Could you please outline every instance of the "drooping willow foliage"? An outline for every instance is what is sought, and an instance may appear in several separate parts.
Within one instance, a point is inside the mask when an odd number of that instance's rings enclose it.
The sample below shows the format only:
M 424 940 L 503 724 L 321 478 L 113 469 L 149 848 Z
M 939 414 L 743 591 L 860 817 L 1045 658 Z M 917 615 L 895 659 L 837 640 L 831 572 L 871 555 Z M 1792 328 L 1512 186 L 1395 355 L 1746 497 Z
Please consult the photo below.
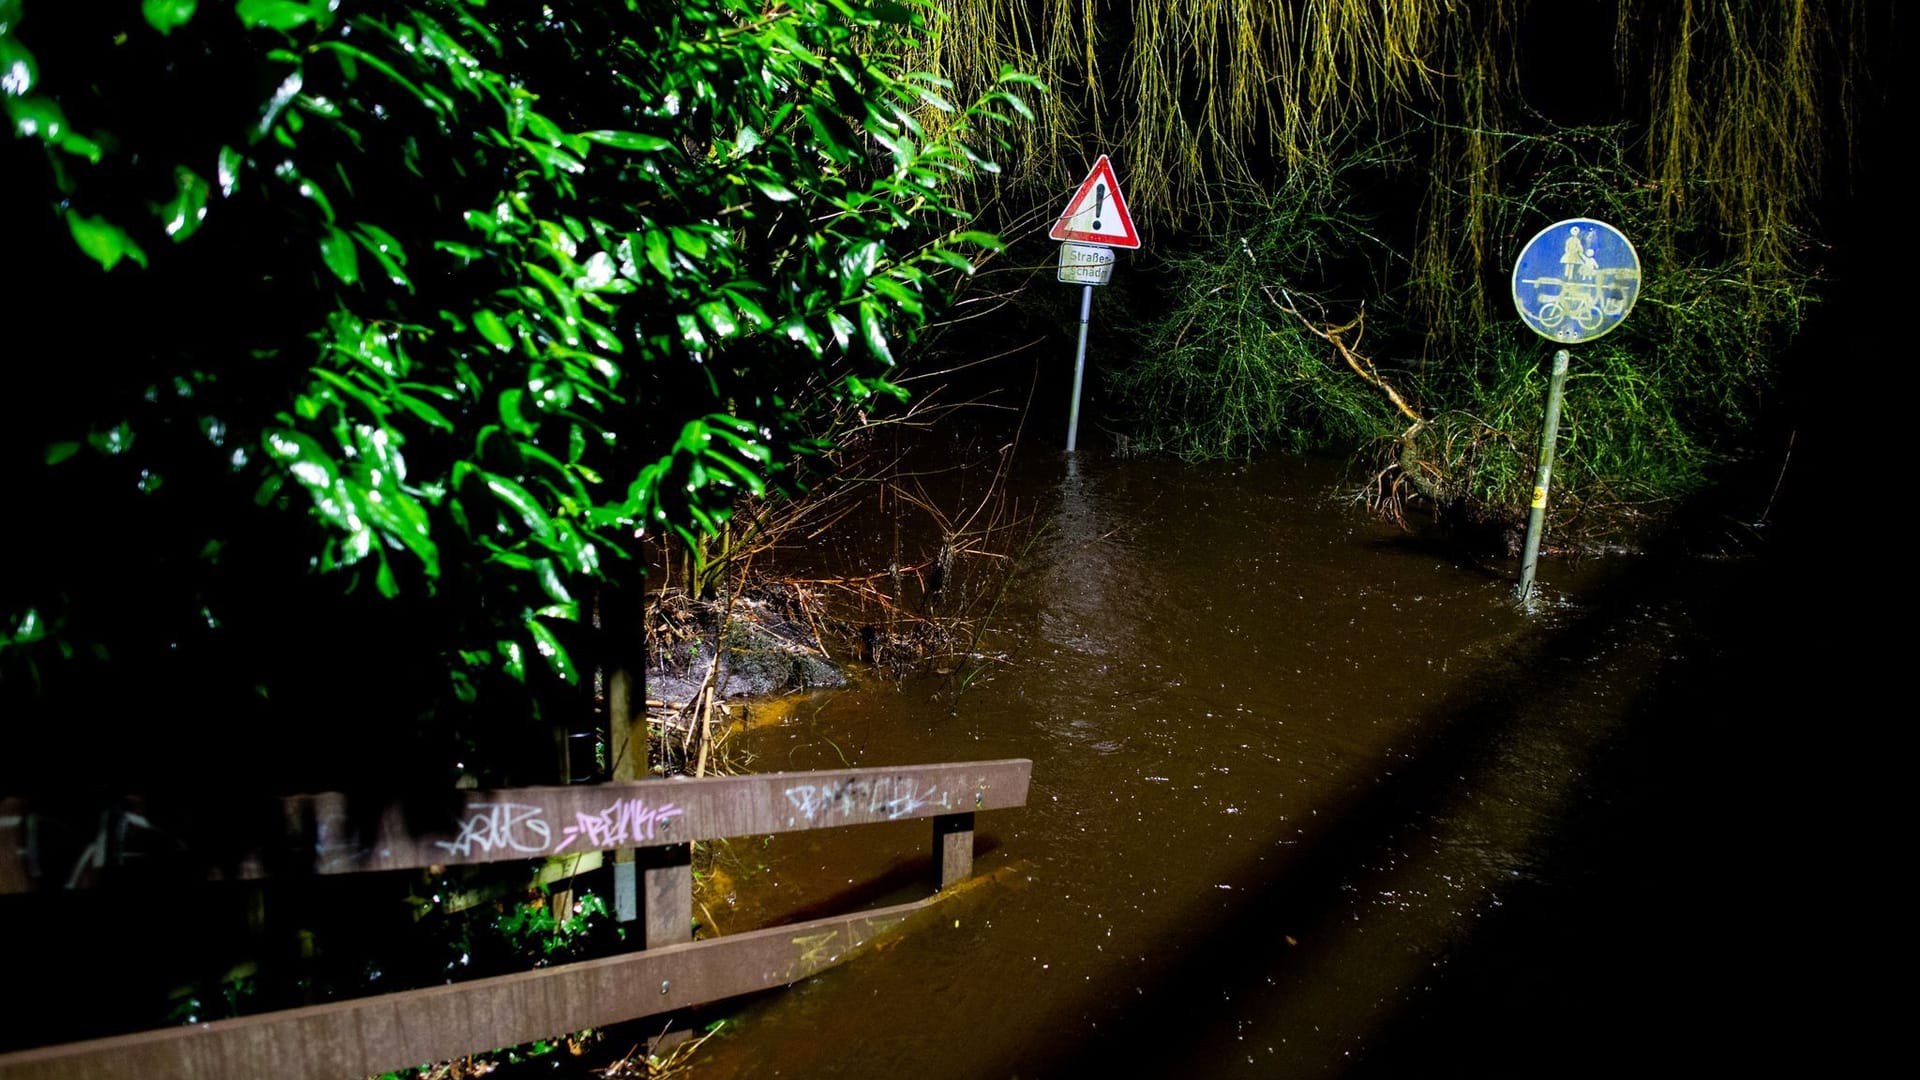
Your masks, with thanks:
M 1417 258 L 1445 281 L 1478 276 L 1510 254 L 1491 234 L 1490 203 L 1502 193 L 1512 135 L 1540 127 L 1535 82 L 1549 90 L 1562 56 L 1591 80 L 1596 55 L 1612 64 L 1610 84 L 1591 88 L 1611 113 L 1602 119 L 1630 126 L 1667 220 L 1698 219 L 1739 253 L 1765 264 L 1792 265 L 1798 228 L 1819 193 L 1831 125 L 1846 126 L 1868 17 L 1860 0 L 1739 2 L 1623 0 L 1547 4 L 1538 0 L 1080 0 L 937 0 L 945 14 L 911 64 L 955 81 L 960 93 L 991 86 L 1005 64 L 1041 76 L 1054 91 L 1037 104 L 1040 122 L 1023 131 L 1015 181 L 1056 188 L 1073 183 L 1099 151 L 1121 162 L 1130 204 L 1146 227 L 1216 222 L 1232 212 L 1222 188 L 1262 184 L 1283 171 L 1325 168 L 1351 147 L 1409 138 L 1418 151 L 1407 167 L 1429 177 Z
M 1649 273 L 1645 303 L 1578 382 L 1563 463 L 1567 495 L 1636 506 L 1696 487 L 1725 441 L 1746 428 L 1776 352 L 1798 329 L 1820 274 L 1818 211 L 1854 158 L 1852 127 L 1871 37 L 1892 15 L 1859 0 L 1197 0 L 937 0 L 952 18 L 911 63 L 969 88 L 986 85 L 1005 63 L 1041 76 L 1051 87 L 1000 185 L 1040 204 L 1071 188 L 1097 152 L 1111 154 L 1158 265 L 1170 313 L 1139 331 L 1141 360 L 1108 380 L 1138 410 L 1143 444 L 1197 459 L 1372 429 L 1420 486 L 1500 512 L 1525 506 L 1540 343 L 1514 327 L 1508 277 L 1518 248 L 1545 224 L 1574 215 L 1602 216 L 1629 232 Z M 1358 361 L 1268 298 L 1332 288 L 1351 299 L 1355 284 L 1291 272 L 1345 231 L 1358 240 L 1344 247 L 1371 261 L 1365 331 L 1413 410 L 1365 387 Z M 1325 329 L 1354 317 L 1353 307 L 1326 313 Z M 1263 228 L 1284 207 L 1287 229 Z

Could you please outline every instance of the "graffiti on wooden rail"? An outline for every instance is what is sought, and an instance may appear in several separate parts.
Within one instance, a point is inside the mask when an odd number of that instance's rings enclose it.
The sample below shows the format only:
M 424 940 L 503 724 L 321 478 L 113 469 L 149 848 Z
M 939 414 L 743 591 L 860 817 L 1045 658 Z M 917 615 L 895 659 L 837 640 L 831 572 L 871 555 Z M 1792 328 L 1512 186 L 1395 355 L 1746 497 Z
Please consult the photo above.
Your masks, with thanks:
M 652 808 L 644 798 L 618 799 L 595 814 L 576 813 L 576 824 L 565 827 L 562 839 L 554 850 L 558 852 L 584 836 L 589 847 L 602 850 L 655 839 L 656 827 L 670 828 L 671 819 L 685 812 L 671 802 Z
M 499 803 L 472 803 L 468 809 L 474 812 L 461 826 L 454 841 L 435 841 L 435 845 L 462 857 L 471 857 L 476 848 L 483 853 L 506 850 L 529 855 L 545 853 L 551 842 L 551 831 L 540 806 L 503 802 Z
M 436 846 L 463 858 L 500 852 L 531 856 L 559 852 L 579 842 L 587 849 L 601 850 L 655 840 L 657 830 L 669 828 L 672 819 L 686 812 L 671 802 L 652 806 L 645 798 L 617 799 L 593 813 L 576 812 L 574 823 L 561 826 L 559 842 L 554 843 L 554 827 L 545 819 L 543 807 L 516 802 L 473 803 L 454 840 L 435 840 Z
M 57 882 L 68 890 L 94 885 L 106 870 L 138 864 L 176 852 L 182 845 L 140 812 L 122 805 L 101 809 L 86 826 L 38 813 L 0 815 L 0 837 L 12 842 L 11 850 L 0 853 L 18 859 L 16 874 L 20 879 L 2 892 L 25 887 L 27 880 Z M 0 869 L 0 881 L 10 876 Z
M 924 785 L 911 775 L 870 779 L 861 778 L 818 784 L 802 784 L 786 789 L 784 793 L 791 806 L 809 822 L 835 815 L 861 818 L 880 814 L 890 820 L 906 817 L 930 806 L 945 810 L 952 808 L 952 799 L 944 789 L 932 784 Z

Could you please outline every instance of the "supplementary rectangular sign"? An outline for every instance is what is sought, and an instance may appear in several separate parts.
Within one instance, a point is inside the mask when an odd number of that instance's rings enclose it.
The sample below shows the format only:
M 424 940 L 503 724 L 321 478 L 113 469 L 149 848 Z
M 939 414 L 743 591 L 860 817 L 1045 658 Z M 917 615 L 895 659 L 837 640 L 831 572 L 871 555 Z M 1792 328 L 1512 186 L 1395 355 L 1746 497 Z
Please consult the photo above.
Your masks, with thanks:
M 1115 257 L 1113 250 L 1108 247 L 1071 242 L 1062 243 L 1057 278 L 1061 282 L 1090 285 L 1102 285 L 1109 282 Z

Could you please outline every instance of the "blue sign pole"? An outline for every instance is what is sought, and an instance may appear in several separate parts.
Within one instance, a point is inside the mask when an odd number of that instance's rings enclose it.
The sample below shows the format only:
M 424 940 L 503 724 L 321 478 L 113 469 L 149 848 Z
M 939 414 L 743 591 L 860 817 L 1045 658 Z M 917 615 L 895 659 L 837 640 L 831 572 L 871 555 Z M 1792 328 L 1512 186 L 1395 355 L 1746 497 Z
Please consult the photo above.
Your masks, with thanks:
M 1544 338 L 1564 345 L 1597 339 L 1616 328 L 1631 309 L 1640 292 L 1641 268 L 1635 248 L 1615 227 L 1594 219 L 1572 218 L 1549 225 L 1525 245 L 1513 268 L 1512 293 L 1517 311 L 1528 327 Z M 1517 600 L 1524 605 L 1531 596 L 1542 535 L 1562 400 L 1571 357 L 1565 347 L 1555 351 L 1546 408 L 1542 445 L 1530 507 Z
M 1569 352 L 1564 348 L 1554 353 L 1541 450 L 1531 502 L 1523 556 L 1521 577 L 1517 592 L 1517 600 L 1524 605 L 1529 598 L 1532 590 L 1543 527 L 1563 394 L 1569 368 Z

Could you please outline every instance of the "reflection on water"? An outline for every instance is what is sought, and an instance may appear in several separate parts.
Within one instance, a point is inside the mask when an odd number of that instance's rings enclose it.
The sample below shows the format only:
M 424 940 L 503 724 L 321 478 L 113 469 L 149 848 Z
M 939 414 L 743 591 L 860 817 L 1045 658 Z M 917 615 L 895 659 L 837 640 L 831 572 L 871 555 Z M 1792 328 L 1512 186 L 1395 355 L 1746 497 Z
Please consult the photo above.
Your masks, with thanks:
M 1370 1044 L 1533 867 L 1594 754 L 1672 645 L 1673 630 L 1653 617 L 1596 618 L 1586 599 L 1605 568 L 1543 572 L 1556 603 L 1530 617 L 1511 607 L 1509 569 L 1460 563 L 1328 497 L 1338 479 L 1328 464 L 1298 458 L 1228 469 L 1079 457 L 1028 462 L 1016 482 L 1046 507 L 1044 528 L 987 631 L 983 649 L 1010 657 L 972 680 L 880 683 L 811 698 L 781 723 L 740 736 L 764 770 L 1031 756 L 1035 763 L 1029 807 L 981 815 L 981 872 L 1016 867 L 1015 882 L 957 902 L 951 921 L 744 1009 L 739 1035 L 708 1043 L 693 1077 L 911 1075 L 915 1078 L 1132 1074 L 1146 1063 L 1195 1075 L 1333 1073 Z M 846 900 L 893 900 L 858 885 L 912 868 L 927 843 L 924 822 L 757 840 L 735 930 Z

